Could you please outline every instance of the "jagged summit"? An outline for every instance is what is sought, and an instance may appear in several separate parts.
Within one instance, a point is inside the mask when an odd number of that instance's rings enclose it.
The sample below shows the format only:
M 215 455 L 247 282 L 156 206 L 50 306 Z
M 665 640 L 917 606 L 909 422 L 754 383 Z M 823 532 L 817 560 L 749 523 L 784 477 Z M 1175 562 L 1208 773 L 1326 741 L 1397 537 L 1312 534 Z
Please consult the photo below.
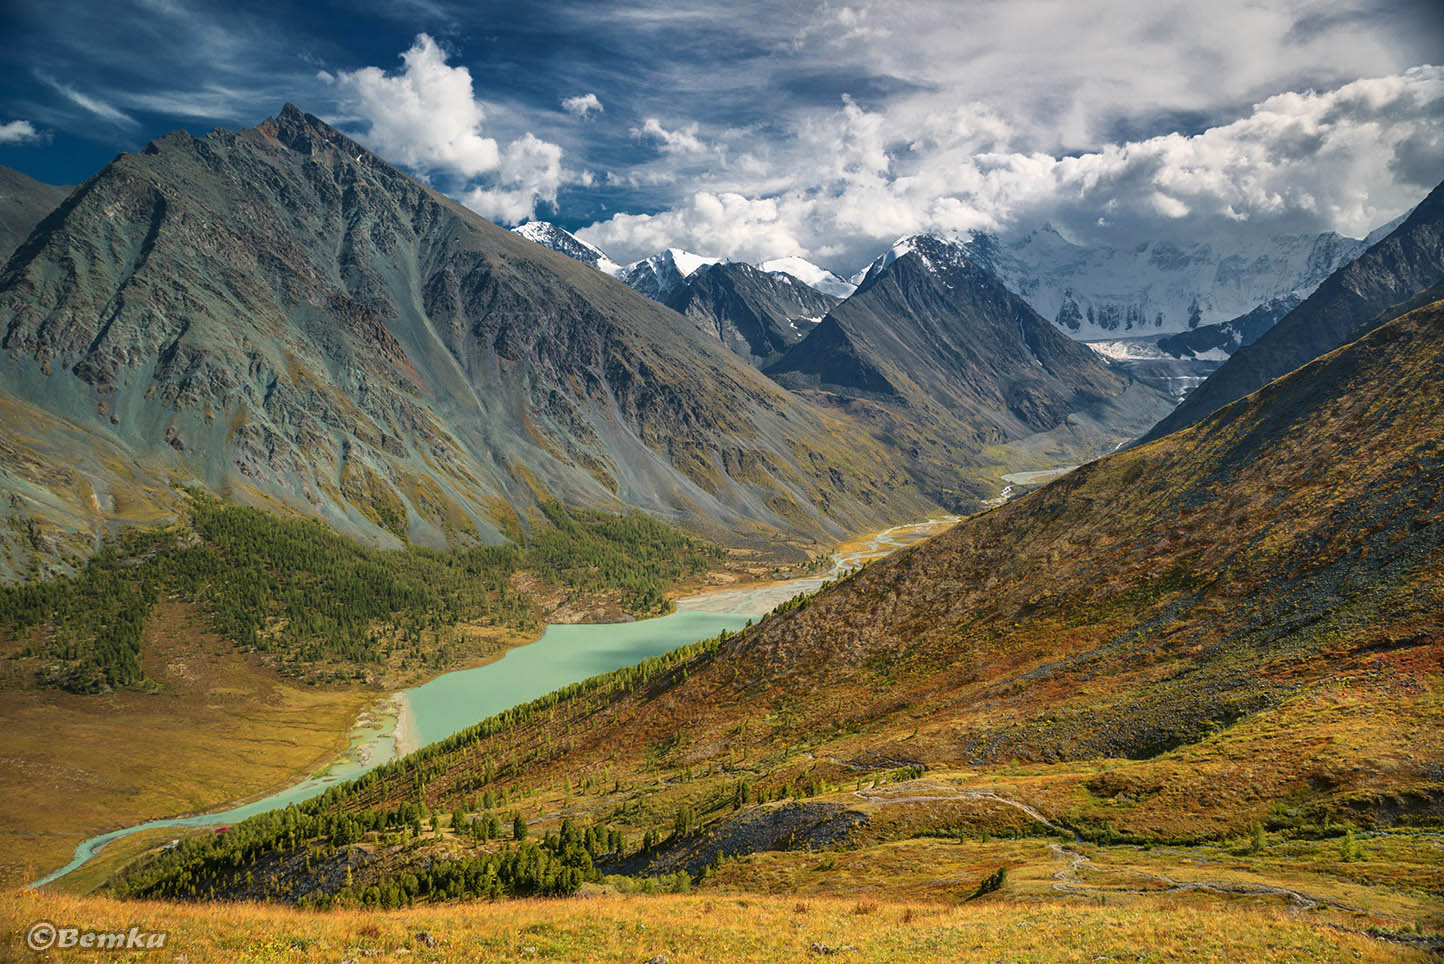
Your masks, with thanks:
M 666 301 L 677 295 L 680 289 L 704 267 L 719 264 L 743 264 L 725 259 L 699 255 L 680 248 L 672 247 L 624 266 L 615 261 L 601 249 L 554 224 L 544 221 L 530 221 L 511 229 L 517 234 L 543 246 L 594 267 L 657 300 Z M 845 298 L 855 290 L 854 286 L 831 272 L 800 257 L 786 257 L 748 266 L 765 273 L 784 275 L 832 298 Z
M 682 287 L 688 278 L 703 266 L 720 263 L 725 259 L 700 255 L 677 248 L 669 248 L 659 253 L 632 263 L 623 268 L 618 275 L 619 280 L 650 298 L 664 303 Z
M 895 261 L 911 252 L 918 252 L 926 266 L 945 266 L 967 258 L 967 248 L 962 242 L 931 234 L 916 234 L 900 237 L 889 248 L 852 277 L 851 282 L 857 289 L 865 288 Z
M 939 497 L 965 484 L 948 465 L 980 459 L 986 446 L 1009 446 L 1031 437 L 1062 433 L 1048 444 L 1076 454 L 1078 462 L 1130 437 L 1171 406 L 1166 397 L 1115 373 L 1090 349 L 1057 331 L 955 242 L 925 234 L 902 238 L 864 272 L 858 291 L 834 308 L 808 336 L 765 370 L 782 384 L 873 415 L 888 435 L 918 454 L 922 481 Z
M 304 112 L 293 104 L 287 102 L 276 116 L 263 120 L 254 130 L 259 134 L 272 138 L 295 151 L 309 155 L 328 148 L 338 150 L 355 161 L 371 156 L 371 152 L 315 115 Z
M 753 363 L 763 365 L 803 338 L 839 301 L 785 272 L 770 272 L 743 262 L 719 262 L 700 266 L 669 294 L 664 303 L 694 321 L 698 327 Z

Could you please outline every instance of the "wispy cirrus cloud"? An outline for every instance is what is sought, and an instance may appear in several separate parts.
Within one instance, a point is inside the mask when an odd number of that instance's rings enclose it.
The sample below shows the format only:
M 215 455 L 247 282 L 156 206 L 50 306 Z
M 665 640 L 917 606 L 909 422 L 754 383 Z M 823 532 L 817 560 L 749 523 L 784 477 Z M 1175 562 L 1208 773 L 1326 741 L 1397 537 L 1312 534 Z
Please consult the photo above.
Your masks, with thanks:
M 120 126 L 134 128 L 138 123 L 134 118 L 98 97 L 81 91 L 72 86 L 57 79 L 42 71 L 37 71 L 36 76 L 68 101 L 104 121 Z

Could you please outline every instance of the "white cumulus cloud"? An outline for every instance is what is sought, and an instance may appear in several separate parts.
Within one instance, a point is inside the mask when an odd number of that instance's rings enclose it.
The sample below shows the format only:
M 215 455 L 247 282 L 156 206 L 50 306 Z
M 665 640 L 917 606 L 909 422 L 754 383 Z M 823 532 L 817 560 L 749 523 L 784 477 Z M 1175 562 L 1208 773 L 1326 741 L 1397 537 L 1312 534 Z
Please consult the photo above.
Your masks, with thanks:
M 448 66 L 446 53 L 425 33 L 418 35 L 411 48 L 401 55 L 405 69 L 392 75 L 375 66 L 334 75 L 334 82 L 342 89 L 343 105 L 368 122 L 367 145 L 387 158 L 417 170 L 446 172 L 471 178 L 498 168 L 500 157 L 497 142 L 481 132 L 486 113 L 473 94 L 471 74 L 465 66 Z
M 697 178 L 690 195 L 655 215 L 615 215 L 578 233 L 618 257 L 632 258 L 671 244 L 752 262 L 796 253 L 842 271 L 861 265 L 877 248 L 906 233 L 996 231 L 1051 220 L 1076 236 L 1110 244 L 1186 232 L 1195 239 L 1248 228 L 1277 233 L 1332 230 L 1358 237 L 1409 207 L 1444 176 L 1444 68 L 1423 66 L 1388 76 L 1361 79 L 1329 89 L 1282 93 L 1260 101 L 1234 119 L 1190 135 L 1178 133 L 1101 144 L 1091 151 L 1061 155 L 1030 148 L 1018 122 L 976 102 L 940 112 L 868 111 L 847 97 L 836 111 L 800 122 L 786 163 L 795 172 L 790 184 L 757 193 L 738 181 L 738 167 Z
M 16 145 L 36 142 L 42 140 L 44 136 L 28 121 L 18 119 L 0 124 L 0 145 Z
M 706 146 L 698 136 L 699 125 L 694 122 L 683 127 L 671 130 L 666 129 L 656 117 L 648 117 L 641 128 L 633 128 L 631 132 L 634 138 L 655 141 L 664 153 L 700 153 L 706 151 Z
M 585 94 L 569 97 L 562 100 L 561 105 L 566 112 L 578 118 L 585 118 L 590 113 L 595 112 L 599 113 L 604 112 L 604 108 L 598 96 L 591 91 Z
M 562 148 L 528 133 L 513 142 L 502 152 L 498 172 L 491 185 L 474 187 L 462 195 L 462 203 L 485 217 L 508 223 L 519 222 L 534 215 L 538 201 L 556 205 L 558 188 L 563 184 Z
M 403 70 L 390 74 L 376 67 L 318 75 L 322 81 L 336 85 L 342 91 L 342 106 L 370 126 L 360 138 L 384 157 L 424 174 L 441 176 L 454 184 L 460 201 L 487 218 L 514 223 L 534 216 L 539 203 L 555 204 L 560 186 L 565 182 L 561 148 L 528 132 L 503 146 L 482 129 L 488 112 L 474 94 L 471 73 L 465 66 L 448 64 L 447 54 L 424 32 L 402 56 Z

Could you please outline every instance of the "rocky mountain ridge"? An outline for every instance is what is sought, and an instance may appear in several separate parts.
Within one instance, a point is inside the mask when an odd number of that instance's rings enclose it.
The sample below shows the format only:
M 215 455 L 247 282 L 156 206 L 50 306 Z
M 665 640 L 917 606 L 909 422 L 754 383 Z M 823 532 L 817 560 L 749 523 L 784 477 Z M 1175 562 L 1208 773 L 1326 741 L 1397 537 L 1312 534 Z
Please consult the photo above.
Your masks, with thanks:
M 923 235 L 896 246 L 862 275 L 857 291 L 831 311 L 810 333 L 764 370 L 781 384 L 872 421 L 882 433 L 918 455 L 929 491 L 955 494 L 968 483 L 947 469 L 947 463 L 1040 456 L 1056 460 L 1033 468 L 1076 463 L 1108 451 L 1171 402 L 1164 395 L 1113 371 L 1094 351 L 1060 333 L 959 246 Z
M 4 263 L 43 218 L 52 212 L 71 191 L 71 187 L 46 184 L 7 167 L 0 166 L 0 266 Z

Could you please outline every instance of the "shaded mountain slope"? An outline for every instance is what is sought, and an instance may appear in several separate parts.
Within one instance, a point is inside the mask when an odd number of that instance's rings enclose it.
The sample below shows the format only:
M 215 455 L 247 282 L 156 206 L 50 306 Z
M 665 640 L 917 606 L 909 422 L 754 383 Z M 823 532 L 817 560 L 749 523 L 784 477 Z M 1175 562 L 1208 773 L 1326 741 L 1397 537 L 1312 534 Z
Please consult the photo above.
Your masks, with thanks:
M 72 189 L 40 182 L 18 171 L 0 165 L 0 264 L 4 263 L 38 223 L 59 205 Z
M 840 301 L 815 289 L 786 273 L 765 271 L 741 262 L 725 262 L 702 266 L 685 279 L 684 283 L 663 300 L 665 304 L 694 321 L 701 330 L 713 336 L 733 351 L 756 364 L 768 362 L 799 341 Z
M 1318 356 L 1362 335 L 1383 311 L 1444 279 L 1444 184 L 1440 185 L 1391 233 L 1348 264 L 1331 274 L 1314 292 L 1253 343 L 1239 350 L 1144 437 L 1152 440 L 1195 423 L 1214 410 L 1253 391 Z
M 1157 343 L 1160 349 L 1175 358 L 1213 354 L 1231 355 L 1240 348 L 1252 344 L 1297 306 L 1303 300 L 1294 294 L 1272 299 L 1229 321 L 1200 327 L 1160 338 Z
M 533 221 L 512 229 L 515 234 L 593 267 L 692 319 L 697 326 L 755 365 L 771 359 L 796 342 L 839 300 L 810 283 L 851 293 L 851 286 L 820 268 L 798 258 L 779 260 L 776 267 L 758 267 L 746 263 L 714 260 L 673 248 L 623 267 L 599 249 L 555 225 Z
M 870 847 L 922 836 L 1063 834 L 1091 840 L 1198 841 L 1238 835 L 1255 823 L 1306 839 L 1341 821 L 1360 826 L 1426 825 L 1444 815 L 1442 678 L 1444 582 L 1444 412 L 1433 389 L 1444 380 L 1444 302 L 1391 322 L 1180 434 L 1102 460 L 782 608 L 741 634 L 693 646 L 519 707 L 328 794 L 300 814 L 313 834 L 343 812 L 386 829 L 422 804 L 492 818 L 499 801 L 564 838 L 588 823 L 646 835 L 642 846 L 600 847 L 610 865 L 635 871 L 703 870 L 717 852 Z M 144 865 L 121 886 L 130 893 L 179 896 L 214 881 L 218 895 L 291 900 L 337 894 L 340 880 L 297 871 L 307 849 L 284 819 L 264 818 L 238 829 L 252 859 L 284 881 L 283 889 L 239 885 L 221 845 L 209 840 Z M 494 851 L 486 837 L 436 833 L 398 844 L 383 833 L 367 851 L 358 880 L 379 885 L 440 855 Z
M 765 370 L 783 386 L 810 392 L 872 422 L 911 453 L 922 483 L 940 499 L 957 501 L 969 483 L 949 466 L 1007 460 L 996 448 L 1050 433 L 1045 464 L 1027 466 L 1035 469 L 1082 461 L 1108 450 L 1170 406 L 1162 395 L 1112 371 L 1093 351 L 1059 333 L 956 244 L 920 236 L 900 247 L 895 258 L 874 264 L 856 293 L 830 312 L 811 333 Z M 1092 422 L 1092 434 L 1079 430 L 1085 422 Z
M 542 498 L 598 507 L 635 506 L 715 535 L 738 539 L 826 539 L 927 510 L 927 501 L 908 486 L 882 447 L 782 390 L 674 314 L 602 274 L 493 225 L 396 170 L 313 117 L 289 107 L 251 131 L 166 135 L 137 154 L 123 154 L 69 197 L 0 274 L 1 390 L 31 411 L 64 420 L 66 430 L 5 438 L 9 512 L 38 538 L 11 541 L 10 571 L 24 570 L 26 557 L 51 560 L 84 552 L 112 515 L 140 506 L 164 514 L 149 488 L 172 477 L 194 478 L 257 502 L 279 502 L 377 540 L 494 541 Z M 108 452 L 105 477 L 84 472 L 85 457 L 57 439 L 101 435 Z

